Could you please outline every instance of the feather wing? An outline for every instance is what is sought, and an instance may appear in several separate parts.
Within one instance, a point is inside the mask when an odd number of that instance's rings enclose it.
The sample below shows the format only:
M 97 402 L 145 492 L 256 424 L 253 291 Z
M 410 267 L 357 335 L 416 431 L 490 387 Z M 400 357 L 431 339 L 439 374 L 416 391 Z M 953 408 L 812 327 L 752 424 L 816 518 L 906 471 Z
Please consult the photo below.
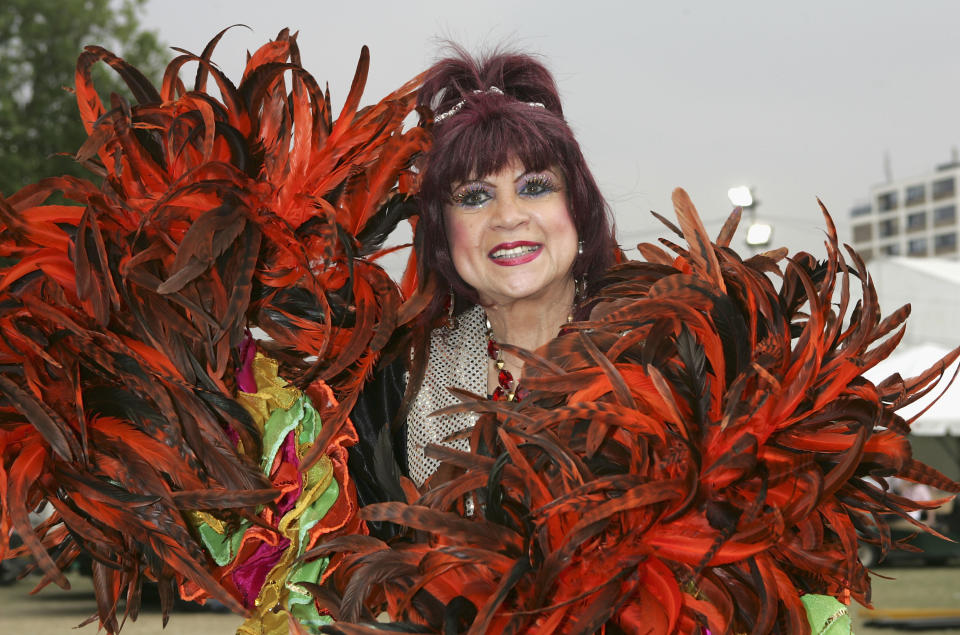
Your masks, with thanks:
M 902 515 L 917 504 L 890 496 L 870 480 L 895 475 L 956 492 L 960 486 L 915 461 L 894 411 L 934 383 L 960 349 L 913 381 L 896 377 L 876 386 L 862 377 L 863 370 L 894 350 L 905 310 L 881 320 L 875 292 L 856 254 L 850 267 L 843 261 L 832 223 L 828 220 L 828 260 L 821 263 L 803 252 L 782 263 L 781 251 L 743 261 L 729 247 L 738 216 L 735 212 L 713 245 L 686 194 L 677 190 L 673 198 L 686 247 L 674 245 L 674 259 L 647 248 L 647 263 L 629 262 L 614 267 L 600 285 L 590 322 L 568 325 L 559 337 L 537 352 L 516 351 L 526 362 L 523 384 L 532 390 L 532 399 L 511 405 L 464 394 L 464 403 L 446 411 L 474 410 L 481 415 L 471 436 L 474 455 L 436 448 L 429 455 L 442 459 L 452 476 L 433 480 L 418 502 L 369 508 L 362 513 L 408 525 L 409 533 L 377 556 L 386 563 L 393 555 L 417 566 L 396 579 L 371 586 L 366 609 L 443 632 L 445 611 L 457 611 L 456 595 L 476 611 L 471 632 L 595 632 L 604 628 L 645 628 L 653 632 L 697 632 L 705 624 L 714 632 L 799 632 L 809 628 L 800 595 L 813 592 L 868 602 L 871 581 L 856 552 L 860 541 L 875 541 L 891 548 L 885 514 Z M 497 554 L 469 561 L 476 569 L 469 582 L 440 555 L 469 548 Z M 845 316 L 853 276 L 861 282 L 862 309 Z M 360 549 L 347 570 L 370 581 Z M 409 602 L 412 593 L 426 599 L 419 607 Z
M 363 531 L 346 463 L 346 449 L 357 437 L 345 415 L 397 326 L 401 294 L 383 270 L 359 259 L 363 245 L 409 214 L 376 214 L 386 203 L 406 200 L 414 192 L 406 172 L 430 141 L 424 129 L 403 130 L 403 119 L 413 110 L 417 77 L 372 106 L 360 108 L 370 54 L 364 47 L 343 111 L 333 121 L 328 96 L 301 64 L 295 35 L 286 30 L 250 56 L 240 83 L 235 84 L 210 60 L 224 30 L 198 56 L 182 50 L 168 66 L 159 91 L 139 71 L 102 47 L 87 47 L 77 62 L 77 106 L 89 137 L 76 158 L 95 172 L 93 181 L 58 176 L 0 199 L 0 256 L 0 405 L 5 419 L 0 434 L 0 530 L 17 529 L 49 581 L 66 584 L 62 571 L 82 550 L 96 555 L 95 585 L 100 623 L 111 634 L 121 629 L 120 598 L 126 594 L 125 616 L 135 617 L 142 579 L 158 580 L 165 618 L 177 593 L 194 598 L 215 597 L 239 613 L 287 609 L 285 596 L 256 604 L 231 577 L 247 558 L 285 543 L 293 545 L 289 561 L 327 538 Z M 247 328 L 260 327 L 273 338 L 260 347 L 276 356 L 279 375 L 268 388 L 310 395 L 318 421 L 311 433 L 291 429 L 269 449 L 265 423 L 243 392 L 260 387 L 244 381 L 252 363 Z M 102 102 L 91 69 L 104 62 L 130 87 L 135 102 Z M 239 540 L 236 561 L 220 562 L 206 549 L 216 528 Z M 54 502 L 54 521 L 34 530 L 26 515 L 45 498 Z M 192 61 L 198 65 L 192 91 L 186 91 L 179 72 Z M 399 324 L 415 319 L 422 303 L 405 307 Z M 0 554 L 8 554 L 8 531 L 1 531 Z M 259 455 L 273 448 L 281 458 L 272 463 Z M 376 231 L 360 235 L 372 217 L 378 219 Z M 301 533 L 294 518 L 311 518 Z M 334 556 L 327 573 L 340 566 Z

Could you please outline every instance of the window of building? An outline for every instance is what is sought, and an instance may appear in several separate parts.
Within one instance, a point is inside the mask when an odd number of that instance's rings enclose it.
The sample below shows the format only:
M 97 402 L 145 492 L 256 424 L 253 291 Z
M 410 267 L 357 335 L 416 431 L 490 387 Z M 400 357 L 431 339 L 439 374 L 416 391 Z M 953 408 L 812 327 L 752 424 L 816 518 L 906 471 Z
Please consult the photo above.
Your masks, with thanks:
M 905 193 L 905 205 L 908 206 L 918 204 L 924 202 L 926 197 L 926 188 L 925 184 L 918 184 L 918 185 L 907 186 Z
M 878 233 L 881 238 L 897 235 L 899 233 L 898 220 L 897 218 L 892 218 L 881 221 L 878 225 Z
M 863 249 L 858 249 L 857 252 L 860 256 L 862 260 L 867 261 L 873 258 L 874 253 L 872 248 L 865 248 Z
M 898 199 L 896 191 L 882 193 L 877 195 L 877 211 L 884 212 L 896 209 L 898 206 Z
M 880 253 L 884 255 L 891 256 L 896 256 L 900 254 L 900 244 L 896 243 L 885 245 L 880 248 Z
M 850 212 L 851 217 L 855 217 L 869 215 L 872 211 L 872 207 L 868 204 L 863 204 L 854 207 Z
M 872 234 L 873 224 L 862 224 L 853 226 L 853 241 L 856 243 L 860 243 L 872 240 Z
M 909 240 L 907 244 L 908 255 L 913 256 L 926 256 L 928 247 L 927 238 L 915 238 Z
M 925 229 L 927 225 L 927 216 L 926 211 L 920 211 L 918 212 L 911 213 L 907 216 L 906 223 L 906 231 L 909 232 L 917 231 Z
M 947 205 L 945 206 L 939 207 L 934 210 L 934 226 L 938 227 L 950 224 L 954 224 L 956 221 L 956 205 Z
M 932 182 L 932 199 L 937 200 L 954 196 L 955 192 L 955 177 L 949 177 Z
M 950 233 L 938 235 L 934 237 L 934 253 L 938 255 L 945 253 L 949 253 L 956 252 L 957 248 L 957 235 L 954 231 Z

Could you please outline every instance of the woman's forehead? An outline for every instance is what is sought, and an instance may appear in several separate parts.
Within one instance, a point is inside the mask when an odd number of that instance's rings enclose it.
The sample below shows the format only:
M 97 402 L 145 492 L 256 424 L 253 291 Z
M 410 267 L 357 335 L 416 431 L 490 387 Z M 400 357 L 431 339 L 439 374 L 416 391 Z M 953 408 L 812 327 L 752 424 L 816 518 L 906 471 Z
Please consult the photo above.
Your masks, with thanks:
M 465 180 L 471 181 L 476 180 L 484 180 L 489 178 L 506 174 L 511 174 L 515 177 L 518 177 L 529 171 L 522 161 L 513 155 L 501 165 L 495 166 L 491 171 L 481 174 L 475 167 L 470 173 Z

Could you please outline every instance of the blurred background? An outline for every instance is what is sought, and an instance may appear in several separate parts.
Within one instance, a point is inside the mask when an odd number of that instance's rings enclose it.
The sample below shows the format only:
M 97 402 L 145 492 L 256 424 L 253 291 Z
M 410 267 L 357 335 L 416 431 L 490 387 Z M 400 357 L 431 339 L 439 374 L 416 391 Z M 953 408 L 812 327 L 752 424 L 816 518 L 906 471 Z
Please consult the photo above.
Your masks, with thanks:
M 220 42 L 213 59 L 232 77 L 240 78 L 247 50 L 254 50 L 286 26 L 298 32 L 304 65 L 321 83 L 329 82 L 335 106 L 346 95 L 361 45 L 370 45 L 373 60 L 366 94 L 374 101 L 424 69 L 442 53 L 445 39 L 479 50 L 503 44 L 540 54 L 558 78 L 567 116 L 615 212 L 624 245 L 654 238 L 662 233 L 647 211 L 670 211 L 670 191 L 677 186 L 687 188 L 705 218 L 719 224 L 732 207 L 726 193 L 733 186 L 751 187 L 758 216 L 774 224 L 773 242 L 814 251 L 821 245 L 823 223 L 815 199 L 820 196 L 850 241 L 850 210 L 870 202 L 872 185 L 922 175 L 951 160 L 960 140 L 956 40 L 960 5 L 950 0 L 932 0 L 909 4 L 892 0 L 811 1 L 787 4 L 748 0 L 724 2 L 526 2 L 491 0 L 482 3 L 367 1 L 359 5 L 330 1 L 178 0 L 3 0 L 0 29 L 0 110 L 4 160 L 1 191 L 11 192 L 34 177 L 10 166 L 25 162 L 24 153 L 35 147 L 41 157 L 75 148 L 51 145 L 69 124 L 78 129 L 71 99 L 60 87 L 73 85 L 74 61 L 83 44 L 98 43 L 134 61 L 156 81 L 177 47 L 198 53 L 221 28 L 238 23 Z M 11 146 L 14 117 L 26 113 L 45 126 Z
M 366 101 L 375 101 L 428 66 L 451 40 L 477 52 L 502 45 L 541 55 L 558 79 L 566 115 L 614 212 L 622 245 L 627 249 L 667 233 L 648 211 L 671 214 L 670 193 L 678 185 L 688 190 L 713 234 L 736 203 L 746 209 L 737 247 L 747 252 L 783 245 L 823 256 L 824 222 L 816 197 L 831 211 L 842 241 L 853 244 L 868 260 L 885 314 L 909 301 L 914 308 L 902 350 L 872 378 L 926 368 L 960 341 L 955 322 L 960 310 L 957 196 L 960 165 L 960 51 L 957 47 L 960 2 L 939 0 L 908 3 L 891 0 L 808 1 L 788 4 L 754 0 L 649 2 L 488 0 L 482 3 L 369 1 L 362 2 L 211 0 L 1 0 L 0 5 L 0 193 L 9 194 L 41 177 L 75 170 L 71 156 L 85 139 L 71 91 L 76 58 L 85 44 L 101 44 L 136 65 L 158 84 L 175 47 L 198 53 L 219 30 L 236 23 L 220 43 L 212 59 L 238 81 L 247 55 L 287 26 L 298 32 L 303 64 L 321 84 L 328 81 L 335 110 L 347 92 L 362 44 L 370 46 L 372 57 Z M 954 388 L 914 425 L 916 454 L 954 479 L 960 478 L 960 389 Z M 923 593 L 915 600 L 960 605 L 960 579 L 948 568 L 936 584 L 943 597 Z M 956 516 L 949 508 L 933 519 L 945 533 L 958 537 Z M 122 90 L 111 70 L 97 68 L 104 91 Z M 385 264 L 397 275 L 404 259 L 400 253 Z M 947 561 L 957 550 L 948 549 L 931 560 Z M 0 609 L 0 632 L 9 613 L 5 601 Z M 401 231 L 391 241 L 406 242 Z M 894 603 L 906 596 L 891 592 Z

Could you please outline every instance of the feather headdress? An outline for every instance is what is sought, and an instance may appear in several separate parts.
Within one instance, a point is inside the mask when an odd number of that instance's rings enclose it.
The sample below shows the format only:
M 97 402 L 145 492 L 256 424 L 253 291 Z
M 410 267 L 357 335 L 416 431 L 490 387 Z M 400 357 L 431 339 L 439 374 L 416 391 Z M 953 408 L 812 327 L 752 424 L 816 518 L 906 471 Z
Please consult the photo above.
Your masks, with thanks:
M 728 247 L 740 214 L 731 217 L 713 244 L 685 192 L 673 193 L 679 228 L 664 220 L 688 244 L 640 245 L 645 261 L 618 265 L 606 276 L 589 321 L 573 325 L 536 353 L 515 350 L 525 361 L 523 385 L 534 392 L 524 403 L 491 402 L 468 394 L 456 409 L 484 413 L 472 434 L 472 454 L 435 446 L 427 451 L 457 469 L 457 475 L 403 501 L 363 507 L 362 518 L 407 526 L 409 535 L 388 545 L 371 537 L 330 542 L 315 553 L 341 549 L 352 556 L 331 578 L 343 623 L 326 628 L 328 632 L 367 633 L 381 628 L 364 620 L 383 611 L 417 632 L 520 633 L 658 633 L 809 632 L 801 594 L 824 594 L 869 604 L 870 579 L 857 554 L 862 540 L 893 549 L 886 519 L 943 502 L 918 503 L 892 494 L 885 481 L 892 475 L 958 493 L 960 486 L 910 456 L 909 424 L 895 412 L 928 391 L 960 353 L 957 348 L 922 376 L 872 384 L 862 374 L 891 352 L 900 340 L 908 306 L 882 320 L 874 288 L 859 256 L 850 250 L 851 269 L 842 255 L 829 214 L 826 261 L 778 250 L 743 260 Z M 851 310 L 852 281 L 858 281 L 862 298 Z
M 100 623 L 110 632 L 118 631 L 118 601 L 126 596 L 125 613 L 135 618 L 143 579 L 158 581 L 165 617 L 178 586 L 185 596 L 211 595 L 240 613 L 252 608 L 257 589 L 241 589 L 209 558 L 198 536 L 201 526 L 219 535 L 226 551 L 310 544 L 324 532 L 359 531 L 343 450 L 355 435 L 345 420 L 359 387 L 403 315 L 398 287 L 368 259 L 387 226 L 408 213 L 408 166 L 428 140 L 422 128 L 403 131 L 403 119 L 413 110 L 416 79 L 371 107 L 359 107 L 370 58 L 365 47 L 343 108 L 335 118 L 329 96 L 301 66 L 296 37 L 285 30 L 249 57 L 242 80 L 236 86 L 209 60 L 222 32 L 197 56 L 185 52 L 169 64 L 159 91 L 137 70 L 101 47 L 87 47 L 77 64 L 76 96 L 89 137 L 77 155 L 100 179 L 50 178 L 0 200 L 1 256 L 7 259 L 0 275 L 0 557 L 9 555 L 8 536 L 15 530 L 49 582 L 67 586 L 63 571 L 82 551 L 91 554 Z M 310 397 L 322 423 L 306 428 L 307 414 L 275 440 L 265 422 L 272 403 L 292 404 L 284 379 Z M 124 79 L 136 103 L 114 95 L 105 107 L 91 80 L 91 66 L 106 62 Z M 315 500 L 338 483 L 343 492 L 327 516 L 288 502 L 310 487 Z M 255 350 L 244 337 L 249 327 L 260 327 L 270 338 L 261 346 L 280 368 L 253 362 Z M 45 501 L 54 512 L 41 526 L 32 527 L 27 515 Z M 183 65 L 197 63 L 195 83 L 188 89 L 179 78 Z M 262 453 L 293 465 L 281 474 L 271 461 L 259 466 Z M 227 544 L 224 537 L 247 528 L 243 544 Z M 304 520 L 299 535 L 285 513 Z M 262 583 L 267 571 L 246 573 Z M 50 201 L 56 193 L 68 204 Z

